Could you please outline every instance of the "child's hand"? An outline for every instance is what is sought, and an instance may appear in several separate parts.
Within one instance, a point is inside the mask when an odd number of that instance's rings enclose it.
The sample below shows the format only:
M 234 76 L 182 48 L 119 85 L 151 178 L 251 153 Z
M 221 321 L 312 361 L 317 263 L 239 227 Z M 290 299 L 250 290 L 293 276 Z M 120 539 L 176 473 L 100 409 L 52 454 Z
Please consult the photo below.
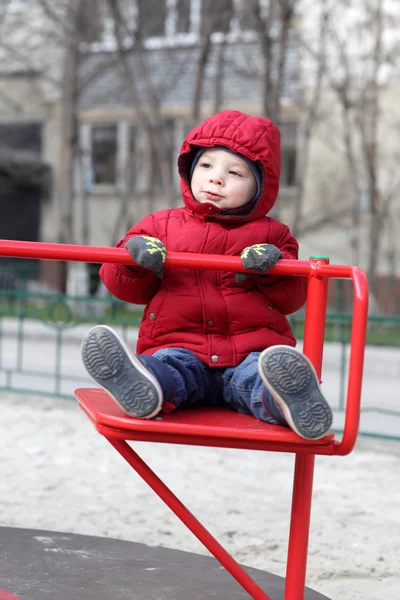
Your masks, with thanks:
M 275 266 L 278 260 L 283 256 L 279 248 L 272 244 L 258 244 L 245 248 L 242 252 L 240 257 L 243 265 L 246 269 L 250 269 L 258 272 L 259 273 L 265 273 Z M 252 276 L 244 273 L 236 273 L 235 278 L 238 283 L 241 282 Z
M 162 278 L 164 274 L 163 266 L 166 258 L 166 247 L 159 239 L 147 236 L 131 236 L 124 245 L 129 251 L 132 258 L 138 265 L 155 273 L 157 277 Z

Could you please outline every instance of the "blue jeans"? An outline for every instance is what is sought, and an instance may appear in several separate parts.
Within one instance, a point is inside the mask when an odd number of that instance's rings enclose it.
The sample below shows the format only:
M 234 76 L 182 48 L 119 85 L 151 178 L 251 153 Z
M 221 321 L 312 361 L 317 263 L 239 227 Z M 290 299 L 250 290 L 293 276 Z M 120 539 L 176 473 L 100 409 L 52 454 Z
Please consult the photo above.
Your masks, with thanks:
M 254 416 L 258 419 L 273 424 L 279 423 L 265 411 L 263 400 L 267 405 L 274 402 L 270 394 L 266 389 L 258 372 L 258 362 L 259 352 L 251 352 L 244 361 L 235 367 L 219 368 L 211 368 L 202 362 L 195 354 L 188 350 L 176 348 L 164 348 L 152 355 L 169 368 L 175 379 L 175 393 L 172 401 L 175 409 L 182 406 L 227 406 L 237 412 Z

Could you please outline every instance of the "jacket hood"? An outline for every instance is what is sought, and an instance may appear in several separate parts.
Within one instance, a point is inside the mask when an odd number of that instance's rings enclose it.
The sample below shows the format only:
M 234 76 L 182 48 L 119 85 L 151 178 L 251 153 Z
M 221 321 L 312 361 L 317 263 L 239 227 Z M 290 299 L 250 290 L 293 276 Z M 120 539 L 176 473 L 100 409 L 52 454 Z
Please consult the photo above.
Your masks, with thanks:
M 249 221 L 265 216 L 275 204 L 279 189 L 280 165 L 280 132 L 273 122 L 267 118 L 247 115 L 238 111 L 227 110 L 218 113 L 207 119 L 191 131 L 183 142 L 178 160 L 178 168 L 180 176 L 182 194 L 185 205 L 188 209 L 199 214 L 207 214 L 222 220 Z M 256 162 L 261 172 L 261 192 L 255 204 L 247 204 L 245 210 L 223 212 L 217 207 L 210 203 L 199 203 L 193 197 L 190 186 L 190 171 L 193 159 L 199 147 L 212 147 L 217 145 L 224 146 L 235 153 L 241 154 L 250 160 Z

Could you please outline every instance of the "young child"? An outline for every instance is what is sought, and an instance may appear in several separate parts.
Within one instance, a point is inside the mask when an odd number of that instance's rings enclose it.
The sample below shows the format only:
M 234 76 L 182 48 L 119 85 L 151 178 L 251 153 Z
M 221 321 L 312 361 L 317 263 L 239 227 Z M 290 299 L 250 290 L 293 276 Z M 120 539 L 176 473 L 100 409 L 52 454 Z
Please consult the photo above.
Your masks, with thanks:
M 267 216 L 277 199 L 280 171 L 280 132 L 269 119 L 227 110 L 210 117 L 189 133 L 183 143 L 178 161 L 184 207 L 158 211 L 146 217 L 133 227 L 117 245 L 128 249 L 137 266 L 103 264 L 99 273 L 108 291 L 123 301 L 146 305 L 139 332 L 137 355 L 133 354 L 111 328 L 102 325 L 91 328 L 83 340 L 82 353 L 84 364 L 91 377 L 114 398 L 126 414 L 136 418 L 152 418 L 161 411 L 170 411 L 183 406 L 222 405 L 269 423 L 288 426 L 305 439 L 319 439 L 326 434 L 332 423 L 331 410 L 320 390 L 318 379 L 310 361 L 294 347 L 296 342 L 285 315 L 299 310 L 306 301 L 307 279 L 302 277 L 267 275 L 280 258 L 298 259 L 298 245 L 287 226 Z M 163 268 L 167 250 L 172 251 L 240 256 L 244 267 L 258 272 L 246 274 L 216 271 Z

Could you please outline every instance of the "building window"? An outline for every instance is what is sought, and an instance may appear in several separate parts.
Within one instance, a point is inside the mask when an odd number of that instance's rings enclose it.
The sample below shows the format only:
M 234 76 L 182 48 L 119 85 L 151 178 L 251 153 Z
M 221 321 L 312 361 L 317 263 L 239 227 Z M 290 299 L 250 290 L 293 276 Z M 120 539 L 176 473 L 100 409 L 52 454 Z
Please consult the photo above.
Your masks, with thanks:
M 281 172 L 280 185 L 283 187 L 294 187 L 296 183 L 297 155 L 297 131 L 298 129 L 296 121 L 288 120 L 289 121 L 284 120 L 278 124 L 281 134 Z
M 115 185 L 116 181 L 117 145 L 117 125 L 97 125 L 92 127 L 91 134 L 92 175 L 92 182 L 95 186 L 100 185 Z
M 29 150 L 40 156 L 42 144 L 42 125 L 39 123 L 0 123 L 0 135 L 1 145 L 6 148 L 12 150 Z
M 146 178 L 145 170 L 148 162 L 148 159 L 142 133 L 136 125 L 132 125 L 128 123 L 128 136 L 125 142 L 121 142 L 126 145 L 126 150 L 122 148 L 122 154 L 125 158 L 122 165 L 122 172 L 126 172 L 126 182 L 127 190 L 134 192 L 134 193 L 141 192 L 145 186 L 143 182 Z
M 213 0 L 203 0 L 202 7 L 202 29 L 203 33 L 212 33 L 216 32 L 223 33 L 229 33 L 231 21 L 234 13 L 233 0 L 221 0 L 217 3 Z
M 237 16 L 239 28 L 240 31 L 253 31 L 257 30 L 257 18 L 256 9 L 254 3 L 251 3 L 249 7 L 243 0 L 242 0 L 237 3 L 236 17 Z
M 136 192 L 145 192 L 154 191 L 161 192 L 163 184 L 159 156 L 154 145 L 154 141 L 151 137 L 148 130 L 144 128 L 140 128 L 136 125 L 131 125 L 130 130 L 129 162 L 130 164 L 130 190 Z M 174 143 L 175 121 L 172 119 L 165 118 L 162 124 L 162 133 L 166 147 L 169 160 L 169 166 L 171 175 L 176 164 L 177 157 L 175 154 Z
M 173 173 L 173 168 L 176 167 L 176 161 L 177 157 L 175 156 L 174 147 L 174 140 L 175 120 L 171 118 L 165 118 L 162 124 L 164 140 L 166 147 L 167 153 L 170 158 L 169 165 L 169 169 L 172 176 Z M 156 153 L 153 150 L 153 164 L 156 168 L 157 178 L 157 184 L 160 191 L 162 188 L 162 180 L 161 171 Z
M 137 33 L 141 40 L 151 37 L 161 37 L 165 35 L 165 27 L 167 12 L 166 0 L 137 0 L 138 16 Z
M 80 131 L 80 138 L 85 174 L 85 187 L 88 192 L 94 194 L 108 194 L 123 190 L 135 194 L 147 193 L 151 190 L 157 192 L 162 192 L 162 179 L 158 153 L 154 147 L 154 142 L 145 127 L 124 120 L 114 124 L 98 124 L 82 123 Z M 163 133 L 169 159 L 169 166 L 173 176 L 176 170 L 177 150 L 176 138 L 179 122 L 172 118 L 166 118 L 163 122 Z M 179 148 L 182 141 L 179 137 Z
M 159 47 L 166 44 L 169 46 L 176 44 L 193 43 L 197 41 L 200 27 L 201 0 L 136 0 L 138 17 L 136 17 L 136 30 L 140 37 L 145 40 L 146 47 Z
M 175 15 L 176 23 L 175 28 L 175 32 L 179 34 L 186 33 L 190 33 L 191 23 L 191 4 L 190 0 L 176 0 Z
M 283 147 L 281 154 L 281 172 L 280 185 L 284 187 L 294 187 L 296 184 L 296 147 Z
M 103 6 L 97 3 L 94 3 L 89 0 L 81 0 L 79 19 L 77 23 L 77 27 L 80 39 L 85 42 L 91 44 L 101 41 L 104 34 L 105 26 L 106 26 Z

